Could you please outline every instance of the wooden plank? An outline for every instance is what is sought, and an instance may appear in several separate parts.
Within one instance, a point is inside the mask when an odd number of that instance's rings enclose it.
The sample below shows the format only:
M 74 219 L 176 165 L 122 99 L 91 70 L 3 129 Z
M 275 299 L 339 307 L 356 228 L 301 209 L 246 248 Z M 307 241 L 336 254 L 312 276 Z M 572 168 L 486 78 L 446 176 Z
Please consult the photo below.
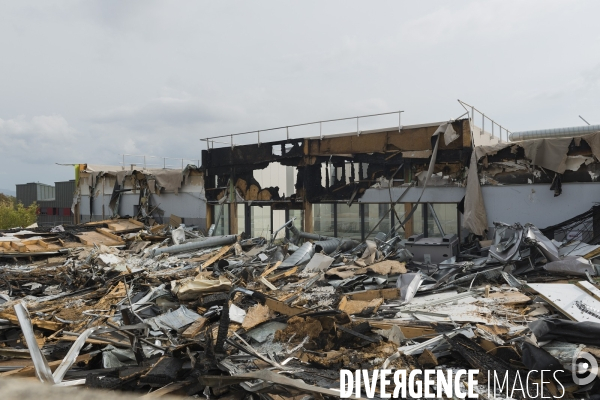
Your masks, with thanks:
M 145 226 L 141 223 L 132 219 L 119 219 L 107 224 L 109 229 L 115 233 L 121 233 L 134 232 L 140 230 Z
M 157 225 L 151 228 L 150 227 L 150 231 L 154 234 L 155 234 L 159 231 L 163 229 L 168 226 L 165 224 L 159 224 L 161 225 Z
M 98 245 L 114 246 L 118 245 L 122 245 L 124 243 L 121 241 L 116 241 L 109 237 L 98 232 L 93 231 L 89 232 L 83 232 L 76 235 L 83 244 L 86 245 L 91 246 L 95 244 Z
M 354 300 L 369 301 L 377 298 L 390 299 L 396 299 L 400 298 L 400 289 L 396 288 L 389 288 L 385 289 L 379 289 L 360 291 L 361 292 L 348 293 L 349 299 Z
M 271 298 L 267 298 L 265 303 L 270 309 L 283 315 L 292 316 L 308 311 L 307 309 L 299 307 L 294 307 L 286 304 L 277 300 Z
M 206 324 L 208 320 L 203 317 L 201 317 L 198 319 L 193 323 L 182 333 L 182 337 L 191 339 L 192 338 L 193 338 L 199 334 Z
M 108 229 L 106 228 L 96 228 L 96 231 L 103 235 L 104 235 L 112 239 L 117 242 L 123 242 L 120 236 L 116 235 Z
M 224 246 L 213 256 L 201 265 L 198 269 L 200 271 L 203 269 L 207 268 L 215 262 L 217 261 L 227 253 L 231 247 L 232 246 Z
M 48 250 L 44 247 L 43 247 L 36 243 L 27 245 L 26 246 L 28 250 L 28 253 L 34 253 L 47 251 Z
M 83 225 L 90 226 L 100 226 L 105 225 L 114 221 L 115 220 L 108 220 L 94 221 L 86 223 Z
M 64 327 L 64 324 L 56 322 L 50 321 L 41 320 L 34 317 L 31 321 L 32 325 L 40 328 L 54 331 L 58 331 Z M 13 314 L 5 312 L 0 313 L 0 318 L 8 320 L 15 325 L 20 326 L 17 316 Z
M 265 270 L 260 276 L 261 278 L 267 276 L 279 267 L 279 265 L 283 262 L 281 261 L 277 261 L 274 266 Z
M 29 251 L 26 246 L 26 245 L 22 244 L 24 243 L 12 241 L 11 243 L 11 247 L 17 251 L 22 253 L 27 252 Z
M 259 281 L 265 285 L 269 289 L 274 291 L 277 290 L 277 287 L 276 287 L 271 283 L 264 277 L 260 277 Z
M 144 228 L 144 223 L 143 223 L 132 218 L 131 218 L 127 221 L 130 222 L 132 224 L 139 226 L 140 228 Z
M 599 248 L 592 251 L 583 256 L 586 259 L 591 259 L 596 257 L 600 255 L 600 246 Z
M 0 377 L 35 377 L 35 367 L 32 365 L 23 368 L 5 372 L 0 373 Z M 86 362 L 90 360 L 94 356 L 98 353 L 93 351 L 92 353 L 82 354 L 76 357 L 74 365 L 81 362 Z M 61 364 L 63 360 L 61 359 L 54 361 L 49 361 L 48 364 L 51 369 L 55 369 Z
M 576 283 L 576 287 L 577 286 L 583 290 L 588 294 L 596 299 L 600 301 L 600 289 L 593 285 L 589 282 L 585 281 L 581 281 Z
M 294 267 L 285 272 L 282 273 L 271 277 L 272 278 L 267 278 L 271 283 L 275 282 L 283 278 L 288 277 L 294 274 L 298 271 L 299 267 Z

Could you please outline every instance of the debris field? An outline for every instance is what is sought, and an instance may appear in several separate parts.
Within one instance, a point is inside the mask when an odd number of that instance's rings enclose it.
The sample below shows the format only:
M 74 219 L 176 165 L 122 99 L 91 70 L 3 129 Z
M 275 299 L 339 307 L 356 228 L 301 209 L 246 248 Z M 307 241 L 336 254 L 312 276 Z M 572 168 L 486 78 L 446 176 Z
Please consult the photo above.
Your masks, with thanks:
M 2 231 L 0 238 L 0 355 L 0 377 L 35 378 L 54 385 L 132 392 L 157 397 L 164 395 L 213 399 L 323 399 L 340 397 L 340 369 L 479 369 L 479 398 L 490 398 L 486 392 L 488 372 L 524 375 L 527 386 L 541 381 L 531 370 L 559 370 L 540 392 L 539 397 L 592 398 L 600 392 L 599 379 L 580 385 L 573 372 L 574 362 L 584 353 L 600 359 L 600 293 L 597 260 L 600 250 L 595 238 L 587 243 L 574 239 L 558 242 L 547 237 L 547 233 L 570 229 L 593 219 L 591 211 L 558 225 L 541 230 L 532 225 L 495 223 L 494 238 L 489 242 L 470 237 L 452 257 L 442 257 L 434 248 L 455 242 L 451 235 L 430 243 L 381 232 L 365 242 L 298 231 L 291 220 L 284 225 L 286 239 L 252 238 L 242 235 L 208 236 L 186 226 L 148 225 L 136 220 L 120 219 L 59 228 Z

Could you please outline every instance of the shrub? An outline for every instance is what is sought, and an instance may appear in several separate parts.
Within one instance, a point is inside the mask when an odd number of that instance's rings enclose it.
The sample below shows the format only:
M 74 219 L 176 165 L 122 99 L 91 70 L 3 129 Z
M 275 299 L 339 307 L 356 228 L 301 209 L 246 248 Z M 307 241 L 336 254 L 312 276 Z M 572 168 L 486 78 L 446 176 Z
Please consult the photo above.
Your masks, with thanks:
M 8 229 L 18 227 L 25 227 L 34 223 L 37 218 L 37 211 L 38 205 L 34 203 L 28 207 L 24 207 L 22 203 L 17 203 L 14 197 L 1 196 L 0 201 L 0 229 Z

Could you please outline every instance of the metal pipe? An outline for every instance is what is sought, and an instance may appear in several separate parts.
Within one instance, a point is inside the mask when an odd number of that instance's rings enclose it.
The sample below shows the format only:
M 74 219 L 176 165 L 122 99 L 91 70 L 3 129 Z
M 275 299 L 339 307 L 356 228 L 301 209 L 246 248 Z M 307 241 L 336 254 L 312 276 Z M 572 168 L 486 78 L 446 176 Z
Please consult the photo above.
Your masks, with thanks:
M 334 252 L 338 247 L 340 245 L 341 241 L 340 239 L 327 239 L 329 240 L 318 241 L 314 243 L 315 245 L 315 252 L 318 253 L 323 252 L 326 254 L 330 254 Z
M 293 224 L 293 222 L 296 218 L 297 217 L 293 217 L 278 229 L 272 233 L 269 244 L 270 243 L 272 243 L 275 239 L 276 235 L 283 229 L 287 227 L 289 225 Z
M 591 125 L 587 126 L 571 127 L 535 130 L 516 132 L 511 132 L 508 139 L 512 142 L 535 139 L 549 138 L 572 137 L 595 133 L 600 131 L 600 125 Z
M 196 250 L 204 248 L 220 246 L 231 244 L 237 242 L 237 235 L 224 235 L 226 236 L 210 237 L 205 239 L 201 241 L 195 241 L 173 246 L 166 247 L 154 249 L 152 257 L 165 253 L 171 254 Z
M 286 225 L 286 229 L 287 229 L 291 232 L 293 236 L 292 241 L 293 243 L 297 243 L 301 239 L 305 239 L 309 240 L 320 241 L 332 239 L 337 239 L 337 238 L 325 236 L 313 233 L 309 233 L 301 231 L 296 227 L 292 224 Z
M 319 241 L 315 242 L 315 252 L 318 253 L 322 251 L 326 254 L 330 254 L 338 250 L 342 252 L 348 251 L 354 248 L 360 242 L 350 239 L 327 239 L 329 240 Z
M 297 250 L 290 256 L 281 263 L 279 267 L 280 269 L 291 268 L 297 265 L 300 265 L 304 263 L 309 261 L 315 253 L 315 248 L 313 244 L 309 242 L 306 242 Z

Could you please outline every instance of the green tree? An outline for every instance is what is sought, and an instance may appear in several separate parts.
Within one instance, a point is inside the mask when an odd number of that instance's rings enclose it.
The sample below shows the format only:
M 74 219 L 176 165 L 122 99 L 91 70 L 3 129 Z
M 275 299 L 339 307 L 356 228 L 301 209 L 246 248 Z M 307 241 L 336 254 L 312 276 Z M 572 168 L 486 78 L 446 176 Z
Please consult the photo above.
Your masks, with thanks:
M 28 207 L 24 207 L 22 203 L 18 203 L 14 197 L 0 194 L 0 229 L 8 229 L 16 227 L 24 227 L 33 224 L 37 218 L 37 211 L 38 205 L 34 203 Z

